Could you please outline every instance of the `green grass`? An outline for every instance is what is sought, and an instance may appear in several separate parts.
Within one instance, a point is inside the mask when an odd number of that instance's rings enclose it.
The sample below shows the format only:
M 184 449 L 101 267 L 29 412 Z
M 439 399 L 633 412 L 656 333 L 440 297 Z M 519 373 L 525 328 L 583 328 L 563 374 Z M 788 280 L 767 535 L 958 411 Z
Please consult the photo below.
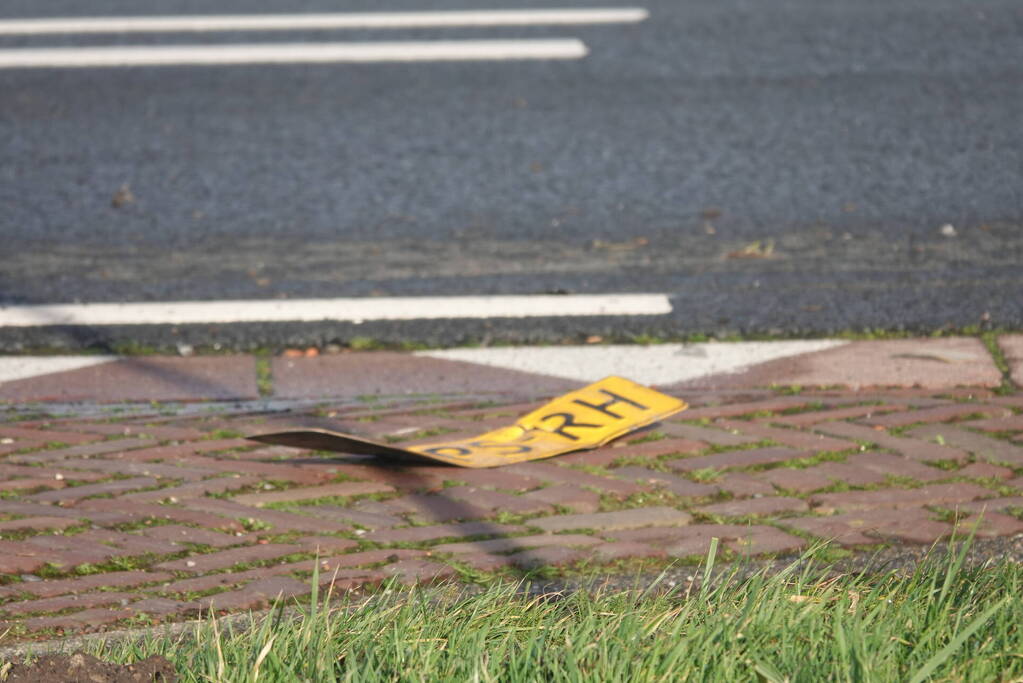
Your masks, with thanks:
M 652 590 L 599 590 L 532 596 L 515 583 L 492 582 L 476 593 L 386 587 L 361 604 L 327 603 L 314 593 L 296 614 L 280 606 L 266 618 L 252 617 L 246 626 L 208 619 L 181 636 L 154 636 L 140 642 L 92 643 L 90 652 L 110 661 L 128 662 L 157 653 L 169 657 L 185 681 L 608 681 L 923 681 L 927 680 L 1018 681 L 1023 674 L 1023 568 L 1009 561 L 979 566 L 964 566 L 965 547 L 925 561 L 910 575 L 890 573 L 829 576 L 813 557 L 773 574 L 768 572 L 714 571 L 714 550 L 695 574 L 710 577 L 691 589 L 668 589 L 663 581 Z
M 273 392 L 272 358 L 266 351 L 255 354 L 255 363 L 257 388 L 260 396 L 263 397 L 271 396 Z
M 1015 391 L 1016 387 L 1012 379 L 1009 365 L 1004 353 L 998 342 L 999 333 L 993 332 L 988 332 L 981 335 L 981 339 L 991 356 L 994 363 L 1002 375 L 1002 380 L 1000 386 L 995 389 L 995 393 L 1001 395 L 1012 395 Z

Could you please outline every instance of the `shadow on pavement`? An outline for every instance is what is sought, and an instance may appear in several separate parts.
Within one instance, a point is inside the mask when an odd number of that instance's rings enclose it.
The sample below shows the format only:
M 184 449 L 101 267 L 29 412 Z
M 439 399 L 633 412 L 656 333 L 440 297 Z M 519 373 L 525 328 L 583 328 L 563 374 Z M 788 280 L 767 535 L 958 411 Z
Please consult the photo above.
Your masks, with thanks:
M 230 387 L 197 375 L 181 371 L 165 365 L 156 364 L 148 361 L 145 356 L 125 356 L 122 351 L 115 347 L 109 335 L 99 328 L 93 326 L 75 325 L 48 325 L 50 329 L 71 341 L 70 347 L 83 349 L 122 358 L 121 362 L 130 364 L 133 370 L 169 386 L 180 387 L 184 395 L 213 399 L 243 399 L 252 397 L 240 396 Z M 51 321 L 46 313 L 41 311 L 36 313 L 42 326 Z

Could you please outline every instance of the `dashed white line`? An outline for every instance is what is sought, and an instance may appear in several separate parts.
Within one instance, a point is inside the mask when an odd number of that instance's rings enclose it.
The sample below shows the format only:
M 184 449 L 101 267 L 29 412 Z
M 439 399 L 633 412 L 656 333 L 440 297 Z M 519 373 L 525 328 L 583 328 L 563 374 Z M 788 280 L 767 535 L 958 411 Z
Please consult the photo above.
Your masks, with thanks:
M 365 321 L 394 320 L 513 318 L 582 316 L 607 316 L 662 315 L 672 312 L 670 300 L 665 294 L 596 294 L 592 295 L 536 295 L 364 298 L 286 300 L 256 300 L 193 302 L 65 304 L 0 307 L 0 327 L 37 327 L 62 325 L 211 324 L 215 323 L 340 321 L 360 323 Z
M 589 54 L 585 44 L 576 39 L 551 39 L 547 40 L 507 40 L 339 43 L 297 43 L 206 45 L 33 48 L 0 50 L 0 68 L 81 68 L 143 66 L 272 64 L 297 63 L 346 63 L 558 59 L 579 59 Z
M 344 13 L 240 15 L 129 16 L 12 19 L 0 21 L 0 35 L 31 35 L 54 34 L 179 32 L 359 29 L 394 29 L 415 28 L 609 24 L 642 22 L 650 15 L 644 8 L 627 7 L 623 8 L 578 8 L 522 10 Z

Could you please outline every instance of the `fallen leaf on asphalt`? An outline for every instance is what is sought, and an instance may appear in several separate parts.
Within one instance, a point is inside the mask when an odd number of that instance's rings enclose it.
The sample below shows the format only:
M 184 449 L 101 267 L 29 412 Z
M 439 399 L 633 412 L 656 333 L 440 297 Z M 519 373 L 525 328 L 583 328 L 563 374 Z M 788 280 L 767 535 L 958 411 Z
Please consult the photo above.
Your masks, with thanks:
M 766 259 L 774 257 L 774 240 L 770 239 L 765 241 L 757 241 L 750 243 L 739 249 L 728 253 L 726 257 L 730 259 Z
M 114 195 L 111 201 L 111 206 L 114 208 L 121 208 L 126 205 L 134 202 L 135 198 L 129 186 L 126 182 L 118 190 Z

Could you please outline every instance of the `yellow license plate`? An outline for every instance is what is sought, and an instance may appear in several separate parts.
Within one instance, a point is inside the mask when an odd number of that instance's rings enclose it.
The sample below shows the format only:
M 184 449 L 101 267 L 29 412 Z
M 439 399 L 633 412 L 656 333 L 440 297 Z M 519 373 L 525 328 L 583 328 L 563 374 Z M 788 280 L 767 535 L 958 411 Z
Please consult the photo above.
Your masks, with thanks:
M 415 445 L 402 448 L 346 434 L 321 429 L 280 432 L 249 437 L 260 442 L 344 452 L 434 460 L 469 468 L 484 468 L 546 458 L 574 451 L 596 448 L 639 428 L 664 419 L 687 408 L 685 402 L 622 378 L 613 376 L 557 398 L 509 425 L 472 438 Z

